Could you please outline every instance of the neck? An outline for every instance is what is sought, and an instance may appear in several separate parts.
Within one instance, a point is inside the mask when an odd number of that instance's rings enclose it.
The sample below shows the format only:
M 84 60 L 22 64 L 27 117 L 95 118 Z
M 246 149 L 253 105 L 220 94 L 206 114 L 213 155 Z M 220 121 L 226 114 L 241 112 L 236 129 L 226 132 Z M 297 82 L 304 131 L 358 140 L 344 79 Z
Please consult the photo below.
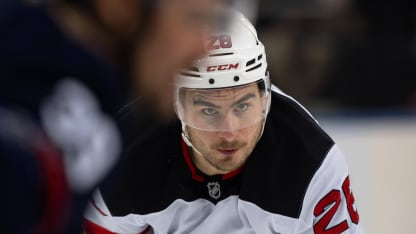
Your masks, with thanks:
M 99 56 L 106 58 L 114 62 L 118 61 L 117 42 L 114 36 L 108 32 L 90 15 L 86 12 L 78 9 L 71 5 L 65 3 L 56 5 L 50 13 L 56 22 L 61 28 L 66 33 L 76 41 Z

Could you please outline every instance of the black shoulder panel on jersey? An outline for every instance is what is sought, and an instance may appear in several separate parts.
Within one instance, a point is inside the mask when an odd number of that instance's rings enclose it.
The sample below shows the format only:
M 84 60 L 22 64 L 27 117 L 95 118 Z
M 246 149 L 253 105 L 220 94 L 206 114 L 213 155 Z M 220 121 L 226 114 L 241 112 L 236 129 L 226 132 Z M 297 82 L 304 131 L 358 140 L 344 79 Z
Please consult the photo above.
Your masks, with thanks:
M 295 218 L 299 216 L 306 191 L 311 180 L 317 170 L 325 158 L 328 152 L 334 143 L 331 138 L 327 135 L 310 115 L 297 103 L 293 100 L 281 94 L 274 92 L 272 96 L 272 101 L 271 108 L 263 135 L 249 159 L 243 175 L 243 182 L 240 193 L 241 199 L 255 203 L 263 209 L 267 211 Z
M 131 213 L 140 214 L 144 214 L 161 211 L 167 207 L 175 200 L 179 198 L 189 201 L 196 199 L 194 193 L 187 190 L 193 186 L 181 184 L 183 180 L 177 177 L 183 177 L 190 178 L 190 174 L 188 169 L 184 163 L 177 157 L 182 157 L 181 144 L 181 128 L 180 124 L 177 120 L 167 123 L 160 123 L 142 106 L 138 107 L 137 102 L 123 109 L 120 120 L 124 137 L 127 141 L 125 144 L 125 152 L 118 169 L 100 188 L 101 193 L 112 215 L 123 216 Z M 187 181 L 191 183 L 196 183 L 188 179 Z M 187 174 L 182 176 L 183 173 Z

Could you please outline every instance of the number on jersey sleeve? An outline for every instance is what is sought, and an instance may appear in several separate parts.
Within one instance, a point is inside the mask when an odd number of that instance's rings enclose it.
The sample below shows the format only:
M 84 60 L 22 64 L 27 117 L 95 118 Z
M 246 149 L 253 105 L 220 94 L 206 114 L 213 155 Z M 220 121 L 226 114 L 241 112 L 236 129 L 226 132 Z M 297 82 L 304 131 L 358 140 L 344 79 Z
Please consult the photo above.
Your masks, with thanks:
M 359 220 L 359 216 L 357 211 L 354 206 L 355 199 L 351 191 L 350 186 L 350 180 L 347 176 L 343 183 L 342 187 L 343 193 L 339 190 L 333 190 L 324 196 L 317 204 L 314 209 L 314 215 L 316 218 L 320 217 L 320 219 L 315 223 L 313 228 L 315 234 L 337 234 L 341 233 L 345 231 L 349 228 L 348 224 L 347 219 L 350 219 L 354 224 L 358 224 Z M 342 202 L 346 202 L 346 206 L 348 211 L 348 216 L 344 220 L 340 221 L 334 225 L 330 226 L 331 221 L 333 221 L 334 217 L 339 211 Z M 341 196 L 345 196 L 343 200 Z

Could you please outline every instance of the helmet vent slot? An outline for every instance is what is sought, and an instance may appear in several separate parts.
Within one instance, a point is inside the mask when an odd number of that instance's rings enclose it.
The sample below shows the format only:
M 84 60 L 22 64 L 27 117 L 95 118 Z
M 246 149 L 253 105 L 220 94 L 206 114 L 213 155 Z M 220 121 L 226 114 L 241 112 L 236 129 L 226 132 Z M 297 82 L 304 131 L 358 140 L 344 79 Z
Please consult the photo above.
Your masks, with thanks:
M 264 55 L 260 54 L 257 59 L 260 60 L 261 60 L 263 56 Z
M 248 72 L 249 72 L 259 68 L 262 66 L 262 63 L 261 63 L 257 65 L 252 68 L 251 68 L 245 71 Z
M 184 76 L 195 77 L 202 77 L 199 75 L 190 73 L 184 72 L 179 73 Z
M 199 72 L 199 69 L 196 67 L 190 67 L 189 70 L 195 72 Z
M 246 63 L 246 67 L 247 67 L 255 63 L 255 58 L 254 58 L 250 60 Z
M 208 56 L 210 57 L 215 57 L 222 56 L 231 55 L 235 54 L 232 52 L 228 52 L 230 53 L 224 53 L 212 54 Z

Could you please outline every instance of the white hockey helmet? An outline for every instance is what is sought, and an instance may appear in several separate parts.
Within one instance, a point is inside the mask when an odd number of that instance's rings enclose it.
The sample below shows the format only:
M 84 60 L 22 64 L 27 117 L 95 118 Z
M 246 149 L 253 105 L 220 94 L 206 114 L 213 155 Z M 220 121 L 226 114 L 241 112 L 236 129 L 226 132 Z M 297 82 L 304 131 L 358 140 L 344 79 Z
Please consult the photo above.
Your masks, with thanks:
M 207 44 L 208 56 L 195 62 L 191 68 L 183 71 L 176 78 L 175 107 L 177 114 L 183 125 L 206 131 L 232 131 L 248 127 L 260 121 L 265 121 L 270 107 L 270 83 L 264 46 L 258 39 L 256 31 L 252 24 L 239 12 L 232 11 L 227 26 L 210 36 Z M 244 103 L 238 103 L 245 91 L 254 86 L 258 92 L 257 98 L 252 98 L 249 109 Z M 209 100 L 195 101 L 195 97 L 205 97 Z M 231 117 L 224 121 L 232 112 L 237 117 Z

